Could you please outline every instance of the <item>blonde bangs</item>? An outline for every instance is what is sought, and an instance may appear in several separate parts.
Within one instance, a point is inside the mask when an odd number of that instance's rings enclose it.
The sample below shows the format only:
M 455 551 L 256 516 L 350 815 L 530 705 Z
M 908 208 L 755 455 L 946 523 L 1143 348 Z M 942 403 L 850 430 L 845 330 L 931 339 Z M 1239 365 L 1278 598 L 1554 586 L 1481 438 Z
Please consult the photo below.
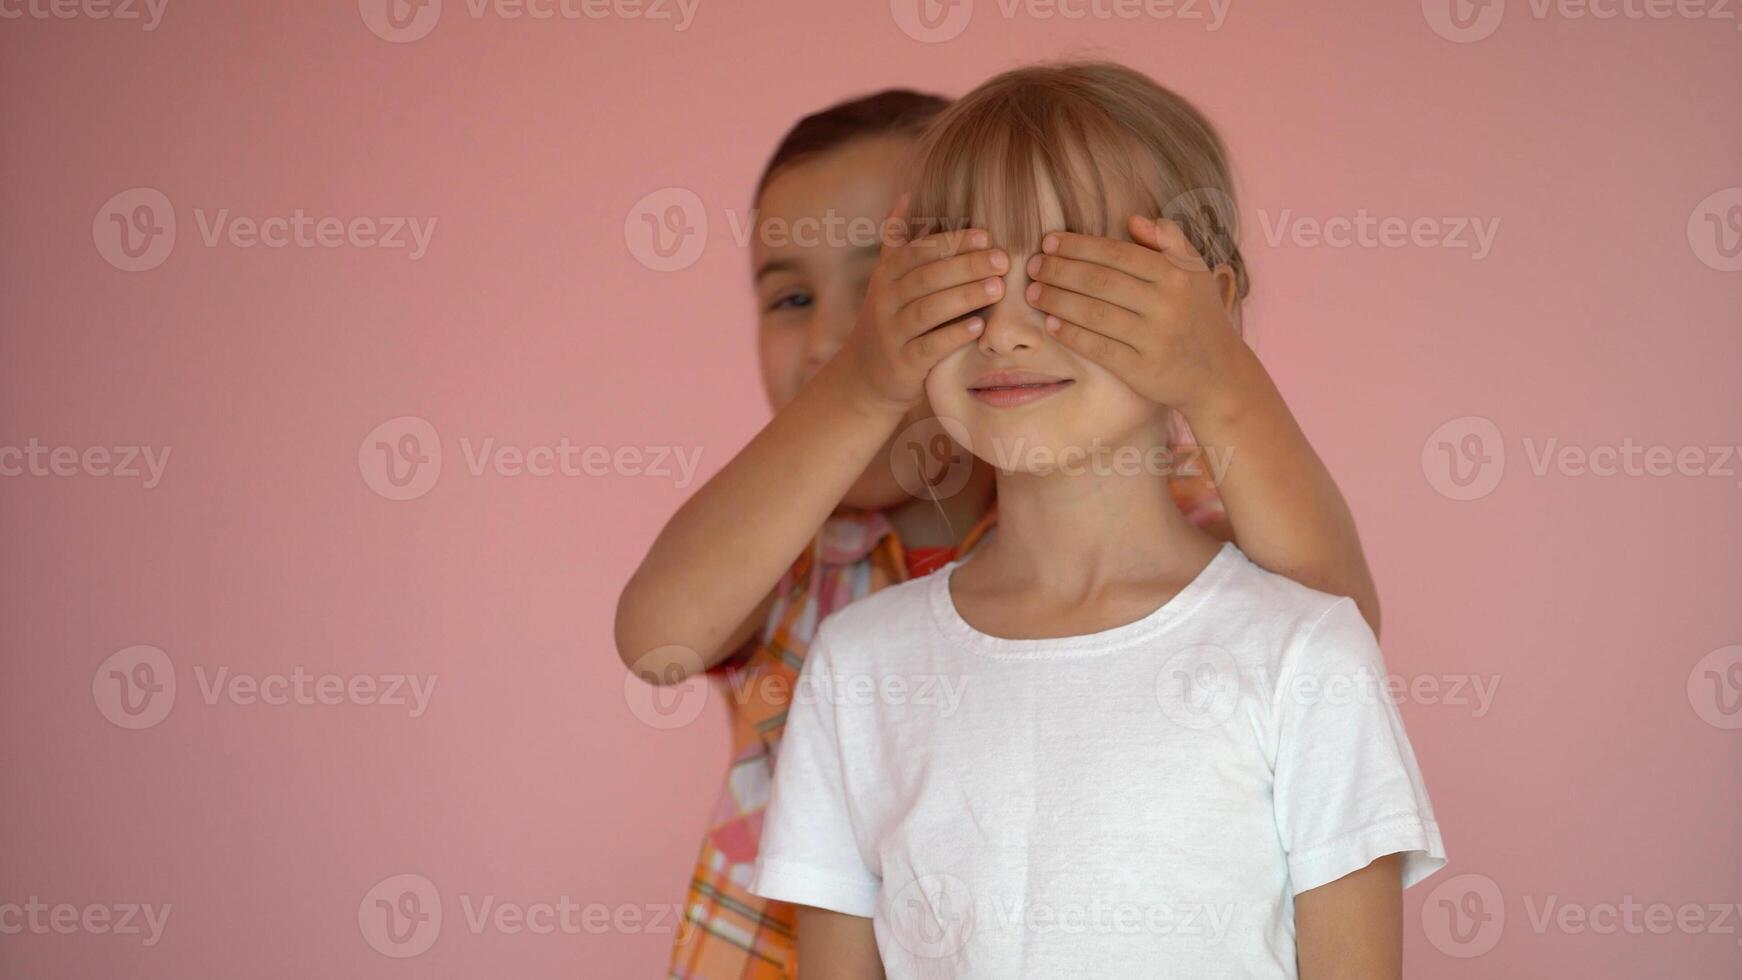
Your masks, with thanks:
M 1125 217 L 1134 213 L 1177 220 L 1209 265 L 1231 264 L 1241 298 L 1248 292 L 1247 274 L 1236 243 L 1232 182 L 1223 146 L 1208 122 L 1186 101 L 1132 69 L 1108 63 L 1090 62 L 1025 67 L 998 75 L 944 110 L 922 134 L 909 213 L 915 235 L 967 227 L 986 228 L 997 245 L 1017 255 L 1037 251 L 1042 234 L 1061 225 L 1064 230 L 1128 240 Z M 1041 206 L 1043 186 L 1056 195 L 1059 213 L 1047 228 Z

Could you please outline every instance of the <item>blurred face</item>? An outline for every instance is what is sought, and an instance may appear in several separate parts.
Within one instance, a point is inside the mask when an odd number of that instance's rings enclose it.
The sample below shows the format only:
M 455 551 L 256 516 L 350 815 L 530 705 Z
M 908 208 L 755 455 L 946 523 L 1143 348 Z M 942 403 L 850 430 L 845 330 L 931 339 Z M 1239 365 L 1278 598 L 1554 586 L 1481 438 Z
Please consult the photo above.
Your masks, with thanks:
M 927 379 L 927 397 L 938 418 L 960 423 L 975 455 L 1001 469 L 1016 472 L 1044 472 L 1066 459 L 1131 445 L 1145 450 L 1168 444 L 1167 410 L 1138 394 L 1108 370 L 1070 350 L 1044 331 L 1045 315 L 1026 303 L 1027 260 L 1040 243 L 999 243 L 994 228 L 994 242 L 1008 248 L 1012 261 L 1002 299 L 981 311 L 987 325 L 977 342 L 953 353 L 936 366 Z M 1037 193 L 1042 228 L 1062 231 L 1063 220 L 1055 192 L 1043 182 Z
M 827 152 L 783 168 L 765 187 L 757 208 L 758 233 L 753 238 L 751 250 L 758 315 L 758 347 L 763 384 L 770 406 L 778 412 L 844 343 L 854 326 L 881 249 L 876 235 L 898 196 L 897 179 L 915 144 L 907 137 L 881 136 L 853 140 Z M 900 465 L 901 454 L 892 453 L 893 438 L 851 489 L 845 501 L 848 506 L 881 509 L 912 499 L 891 470 L 891 459 Z M 904 421 L 897 431 L 930 414 L 921 404 Z
M 877 241 L 866 241 L 865 229 L 877 227 L 888 214 L 898 194 L 897 174 L 913 145 L 909 138 L 867 137 L 784 168 L 768 183 L 758 204 L 758 230 L 751 247 L 758 312 L 760 364 L 766 393 L 772 408 L 779 411 L 846 340 L 855 323 L 880 252 Z

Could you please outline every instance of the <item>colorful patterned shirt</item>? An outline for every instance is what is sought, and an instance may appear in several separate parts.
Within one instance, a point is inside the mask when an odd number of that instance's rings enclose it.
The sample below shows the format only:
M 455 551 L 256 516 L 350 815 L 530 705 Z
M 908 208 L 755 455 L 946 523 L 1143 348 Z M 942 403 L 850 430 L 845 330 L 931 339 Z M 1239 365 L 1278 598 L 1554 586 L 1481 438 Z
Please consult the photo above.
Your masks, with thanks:
M 774 980 L 795 975 L 793 906 L 754 896 L 745 889 L 754 867 L 778 743 L 785 722 L 789 698 L 810 641 L 823 618 L 852 601 L 908 578 L 908 562 L 897 534 L 882 514 L 871 512 L 833 517 L 780 581 L 766 624 L 744 654 L 709 673 L 724 690 L 732 715 L 734 753 L 725 784 L 714 809 L 686 903 L 687 926 L 680 931 L 669 974 L 671 980 Z M 966 553 L 996 521 L 995 507 L 968 533 L 959 550 Z

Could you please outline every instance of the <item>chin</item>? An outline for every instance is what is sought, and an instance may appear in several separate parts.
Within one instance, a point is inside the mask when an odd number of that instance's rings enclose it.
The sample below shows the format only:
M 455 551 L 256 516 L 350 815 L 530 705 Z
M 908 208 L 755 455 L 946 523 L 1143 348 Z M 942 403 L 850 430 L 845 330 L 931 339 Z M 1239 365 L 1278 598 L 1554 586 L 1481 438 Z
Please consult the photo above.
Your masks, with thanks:
M 975 455 L 1003 472 L 1043 475 L 1059 471 L 1066 464 L 1117 454 L 1123 457 L 1139 457 L 1156 446 L 1167 446 L 1167 415 L 1151 403 L 1060 405 L 1043 410 L 1039 405 L 1014 411 L 968 403 L 955 406 L 957 420 L 963 425 Z

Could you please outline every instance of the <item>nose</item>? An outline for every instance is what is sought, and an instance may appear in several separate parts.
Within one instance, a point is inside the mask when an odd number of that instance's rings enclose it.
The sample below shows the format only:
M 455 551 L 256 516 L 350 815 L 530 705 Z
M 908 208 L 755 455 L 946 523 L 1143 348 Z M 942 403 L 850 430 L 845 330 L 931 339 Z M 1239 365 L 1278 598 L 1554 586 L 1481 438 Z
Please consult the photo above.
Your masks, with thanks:
M 1045 314 L 1029 305 L 1023 294 L 1027 284 L 1021 265 L 1013 262 L 1011 273 L 1006 276 L 1004 294 L 984 312 L 986 324 L 978 342 L 981 351 L 989 355 L 1007 355 L 1016 350 L 1037 348 L 1045 335 L 1044 330 Z

